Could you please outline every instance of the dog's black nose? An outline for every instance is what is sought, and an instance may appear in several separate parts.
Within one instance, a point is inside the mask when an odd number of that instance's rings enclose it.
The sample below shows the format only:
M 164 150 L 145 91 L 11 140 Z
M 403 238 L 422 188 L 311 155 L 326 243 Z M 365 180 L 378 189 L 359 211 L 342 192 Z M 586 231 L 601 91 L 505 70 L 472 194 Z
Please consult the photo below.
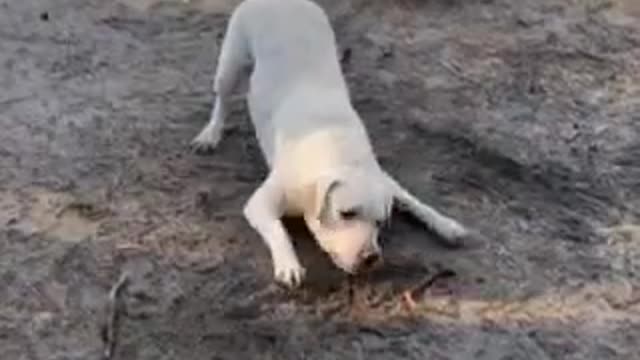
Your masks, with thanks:
M 373 269 L 373 268 L 381 262 L 381 255 L 378 253 L 371 253 L 367 255 L 362 259 L 362 260 L 360 268 L 365 271 Z

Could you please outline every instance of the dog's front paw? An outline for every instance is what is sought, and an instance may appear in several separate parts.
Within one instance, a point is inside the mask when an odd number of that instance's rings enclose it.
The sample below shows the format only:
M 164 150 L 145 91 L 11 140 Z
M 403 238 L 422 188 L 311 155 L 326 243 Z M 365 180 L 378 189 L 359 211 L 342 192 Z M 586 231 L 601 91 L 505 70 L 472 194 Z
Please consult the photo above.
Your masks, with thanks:
M 301 285 L 305 277 L 306 273 L 305 268 L 300 265 L 299 261 L 295 258 L 286 258 L 282 259 L 278 259 L 274 261 L 274 277 L 277 282 L 290 288 L 295 288 Z
M 472 232 L 462 225 L 456 221 L 452 219 L 447 219 L 444 223 L 440 224 L 438 231 L 441 238 L 445 241 L 448 246 L 456 247 L 460 247 L 465 246 L 472 236 Z
M 213 131 L 209 129 L 205 129 L 192 140 L 190 147 L 193 152 L 200 153 L 205 153 L 210 152 L 215 149 L 220 141 L 221 137 L 221 133 Z

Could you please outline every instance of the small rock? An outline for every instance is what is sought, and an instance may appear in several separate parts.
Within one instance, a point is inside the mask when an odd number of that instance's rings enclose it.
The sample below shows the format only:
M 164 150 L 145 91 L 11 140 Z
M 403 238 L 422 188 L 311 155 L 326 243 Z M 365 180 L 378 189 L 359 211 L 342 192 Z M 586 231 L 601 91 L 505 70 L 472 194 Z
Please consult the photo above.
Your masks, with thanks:
M 394 54 L 393 48 L 392 45 L 387 45 L 389 46 L 386 46 L 381 49 L 381 57 L 384 58 L 389 58 L 393 56 Z
M 32 322 L 33 329 L 35 333 L 39 333 L 48 332 L 52 325 L 54 321 L 54 313 L 44 311 L 46 312 L 39 312 L 34 314 Z

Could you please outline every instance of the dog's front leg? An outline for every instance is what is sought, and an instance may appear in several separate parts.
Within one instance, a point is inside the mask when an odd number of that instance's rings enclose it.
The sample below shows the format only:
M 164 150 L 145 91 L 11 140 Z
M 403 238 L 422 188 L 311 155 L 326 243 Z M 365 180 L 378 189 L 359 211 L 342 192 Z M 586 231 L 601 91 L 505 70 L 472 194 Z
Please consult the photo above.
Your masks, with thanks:
M 461 246 L 470 235 L 470 232 L 465 227 L 455 220 L 446 216 L 424 203 L 414 196 L 385 171 L 385 175 L 388 185 L 391 187 L 394 198 L 399 204 L 401 208 L 409 212 L 433 231 L 450 246 Z
M 289 287 L 296 287 L 301 284 L 305 276 L 305 269 L 301 266 L 292 244 L 289 236 L 281 220 L 284 204 L 284 193 L 271 177 L 270 177 L 257 189 L 248 201 L 244 209 L 244 213 L 245 217 L 249 223 L 258 233 L 269 248 L 272 259 L 274 270 L 274 276 L 277 281 Z

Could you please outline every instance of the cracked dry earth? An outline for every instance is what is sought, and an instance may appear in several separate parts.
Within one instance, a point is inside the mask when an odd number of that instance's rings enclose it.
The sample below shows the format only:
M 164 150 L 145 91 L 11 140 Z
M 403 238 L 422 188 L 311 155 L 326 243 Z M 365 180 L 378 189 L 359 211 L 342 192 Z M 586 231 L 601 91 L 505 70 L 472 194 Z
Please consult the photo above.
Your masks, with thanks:
M 321 1 L 334 23 L 355 105 L 363 116 L 382 164 L 413 192 L 449 214 L 480 230 L 488 239 L 464 249 L 444 249 L 424 230 L 398 213 L 385 236 L 386 268 L 353 282 L 331 267 L 298 223 L 289 223 L 310 276 L 304 288 L 288 294 L 272 284 L 269 253 L 241 216 L 242 205 L 266 172 L 241 100 L 236 103 L 221 147 L 208 157 L 188 153 L 186 146 L 207 120 L 212 100 L 210 88 L 217 53 L 232 1 L 0 0 L 0 351 L 2 359 L 100 359 L 104 347 L 101 336 L 109 290 L 125 270 L 132 277 L 122 293 L 114 359 L 541 359 L 640 359 L 640 8 L 635 0 L 600 1 L 540 0 Z M 444 270 L 451 274 L 423 287 L 417 285 Z

